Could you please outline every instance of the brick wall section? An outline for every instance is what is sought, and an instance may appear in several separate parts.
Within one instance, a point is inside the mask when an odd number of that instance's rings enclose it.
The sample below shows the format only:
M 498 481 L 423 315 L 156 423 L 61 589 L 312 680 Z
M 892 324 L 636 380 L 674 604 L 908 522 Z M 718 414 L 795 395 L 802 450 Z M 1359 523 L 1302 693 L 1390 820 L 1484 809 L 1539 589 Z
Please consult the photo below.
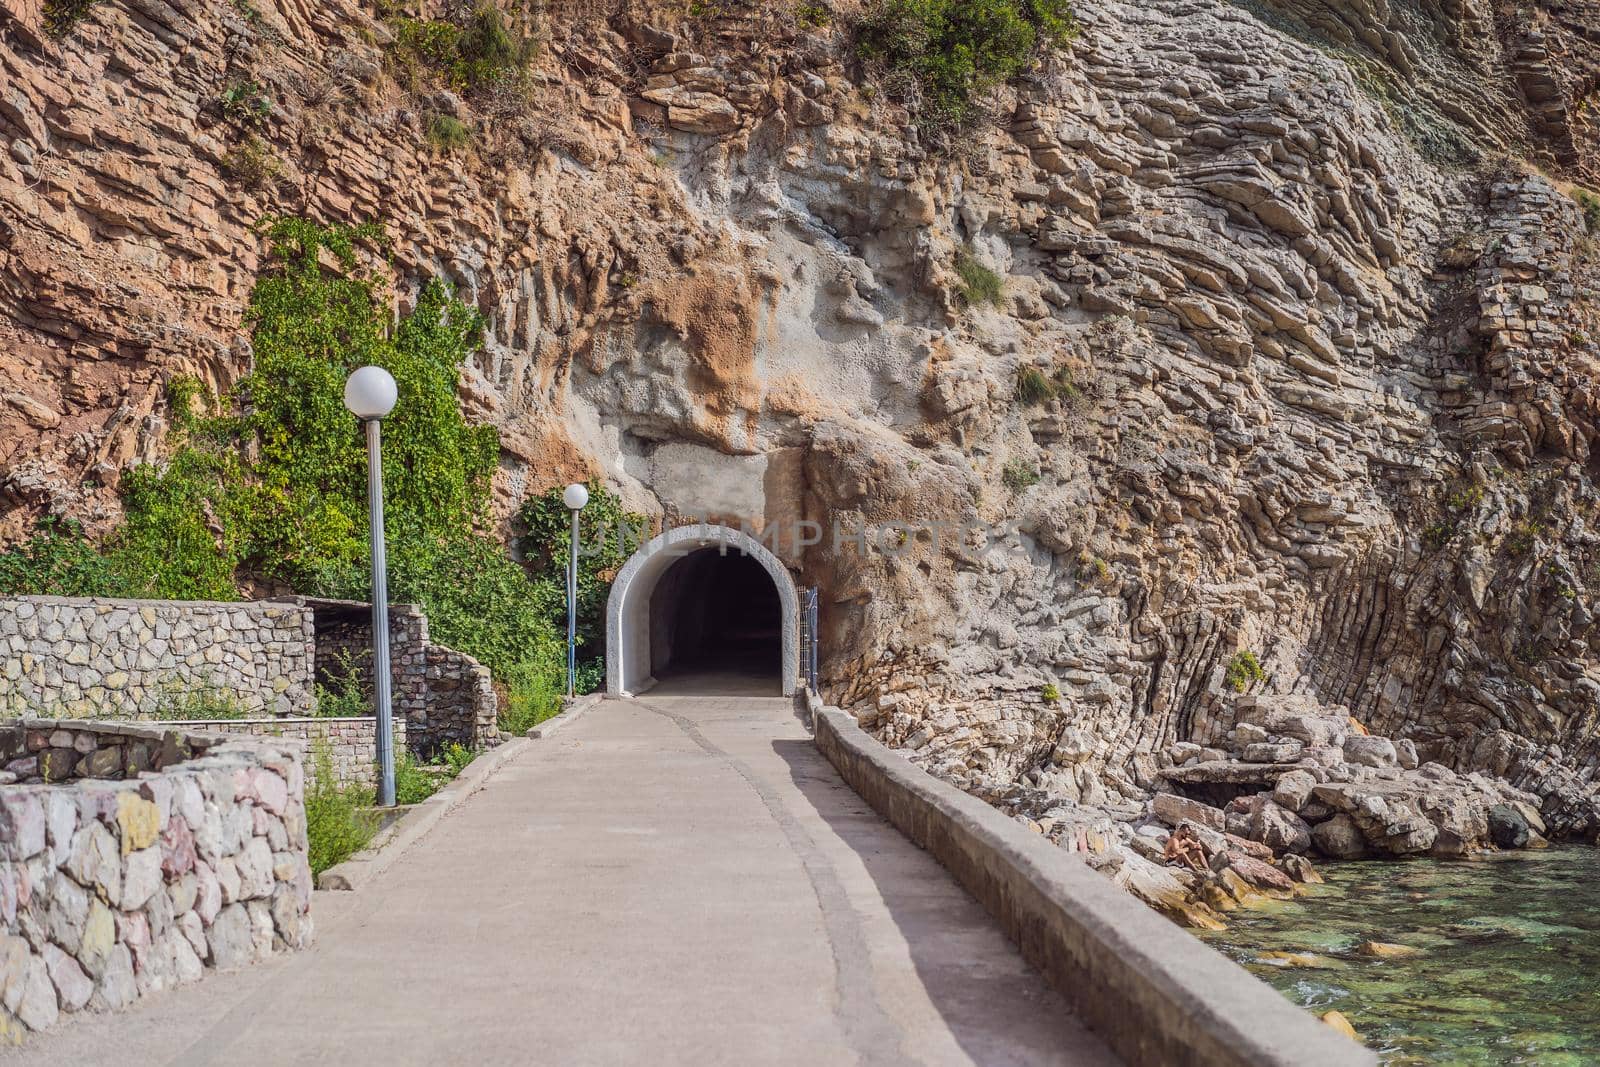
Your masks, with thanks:
M 314 630 L 311 612 L 294 600 L 226 603 L 32 597 L 0 598 L 0 714 L 119 719 L 151 714 L 164 703 L 201 690 L 220 690 L 269 715 L 302 715 L 311 711 Z
M 297 746 L 272 741 L 196 734 L 157 725 L 34 719 L 0 725 L 0 753 L 72 770 L 53 780 L 0 786 L 0 998 L 0 1044 L 83 1010 L 117 1010 L 148 994 L 192 982 L 214 969 L 234 968 L 309 942 L 312 880 L 308 862 L 303 771 Z M 76 777 L 76 768 L 126 763 L 136 748 L 151 765 L 135 779 L 120 781 Z
M 281 739 L 297 742 L 302 753 L 305 775 L 308 782 L 316 780 L 317 766 L 315 755 L 316 742 L 322 741 L 327 743 L 335 780 L 341 786 L 356 784 L 372 787 L 376 779 L 376 719 L 371 716 L 346 718 L 291 717 L 267 719 L 178 722 L 164 724 L 175 729 L 201 730 L 222 734 Z M 394 719 L 395 747 L 397 753 L 407 747 L 407 722 L 397 714 Z

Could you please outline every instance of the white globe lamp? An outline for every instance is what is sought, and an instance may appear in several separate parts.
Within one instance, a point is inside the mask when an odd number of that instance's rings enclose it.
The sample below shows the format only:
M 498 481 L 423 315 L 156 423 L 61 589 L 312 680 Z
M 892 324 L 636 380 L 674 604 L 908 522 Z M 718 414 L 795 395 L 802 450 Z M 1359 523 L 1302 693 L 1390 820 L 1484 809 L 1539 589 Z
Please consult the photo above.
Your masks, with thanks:
M 344 390 L 345 406 L 364 423 L 368 453 L 369 522 L 372 578 L 372 627 L 377 759 L 379 764 L 378 805 L 388 807 L 395 804 L 395 783 L 391 696 L 391 685 L 381 458 L 381 420 L 394 410 L 398 395 L 396 382 L 390 373 L 381 367 L 369 365 L 359 368 L 349 375 Z
M 369 365 L 358 368 L 348 377 L 344 391 L 344 401 L 347 408 L 361 420 L 375 420 L 385 418 L 393 409 L 397 401 L 397 385 L 391 374 L 382 367 Z
M 571 513 L 571 535 L 567 579 L 568 642 L 567 647 L 567 686 L 569 699 L 575 697 L 576 633 L 577 560 L 579 553 L 579 512 L 588 502 L 589 492 L 583 483 L 572 483 L 565 487 L 561 498 Z

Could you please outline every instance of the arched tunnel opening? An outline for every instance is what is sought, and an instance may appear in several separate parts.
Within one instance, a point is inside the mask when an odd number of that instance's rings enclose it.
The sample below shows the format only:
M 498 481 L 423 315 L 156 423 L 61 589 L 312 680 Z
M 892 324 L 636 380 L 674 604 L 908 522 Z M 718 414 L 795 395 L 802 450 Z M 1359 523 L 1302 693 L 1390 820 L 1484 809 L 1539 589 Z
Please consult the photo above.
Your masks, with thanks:
M 709 523 L 668 529 L 639 548 L 623 565 L 613 582 L 606 609 L 607 693 L 621 698 L 641 694 L 660 684 L 669 692 L 700 695 L 791 696 L 799 684 L 799 596 L 788 568 L 765 546 L 745 531 Z
M 673 562 L 661 575 L 651 593 L 649 603 L 651 673 L 661 684 L 670 688 L 683 684 L 732 684 L 781 691 L 783 618 L 781 601 L 772 577 L 759 561 L 739 551 L 703 548 Z

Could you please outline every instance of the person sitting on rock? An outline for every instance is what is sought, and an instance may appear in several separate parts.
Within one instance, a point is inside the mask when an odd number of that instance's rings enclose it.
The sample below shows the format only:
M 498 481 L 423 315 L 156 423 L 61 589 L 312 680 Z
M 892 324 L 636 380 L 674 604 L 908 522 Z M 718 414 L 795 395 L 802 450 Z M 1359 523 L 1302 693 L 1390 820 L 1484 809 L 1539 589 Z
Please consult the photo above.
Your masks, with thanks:
M 1169 863 L 1179 863 L 1187 866 L 1197 873 L 1205 873 L 1209 868 L 1203 846 L 1188 827 L 1180 827 L 1168 837 L 1164 851 L 1164 858 Z

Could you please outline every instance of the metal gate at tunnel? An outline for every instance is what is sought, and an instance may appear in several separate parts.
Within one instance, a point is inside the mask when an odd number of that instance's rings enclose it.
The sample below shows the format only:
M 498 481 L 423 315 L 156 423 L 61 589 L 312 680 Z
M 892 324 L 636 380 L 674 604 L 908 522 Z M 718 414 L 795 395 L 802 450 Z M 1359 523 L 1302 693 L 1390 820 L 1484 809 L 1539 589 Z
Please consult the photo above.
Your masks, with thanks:
M 816 587 L 809 587 L 801 590 L 800 620 L 801 638 L 801 662 L 807 686 L 813 694 L 818 692 L 818 591 Z

